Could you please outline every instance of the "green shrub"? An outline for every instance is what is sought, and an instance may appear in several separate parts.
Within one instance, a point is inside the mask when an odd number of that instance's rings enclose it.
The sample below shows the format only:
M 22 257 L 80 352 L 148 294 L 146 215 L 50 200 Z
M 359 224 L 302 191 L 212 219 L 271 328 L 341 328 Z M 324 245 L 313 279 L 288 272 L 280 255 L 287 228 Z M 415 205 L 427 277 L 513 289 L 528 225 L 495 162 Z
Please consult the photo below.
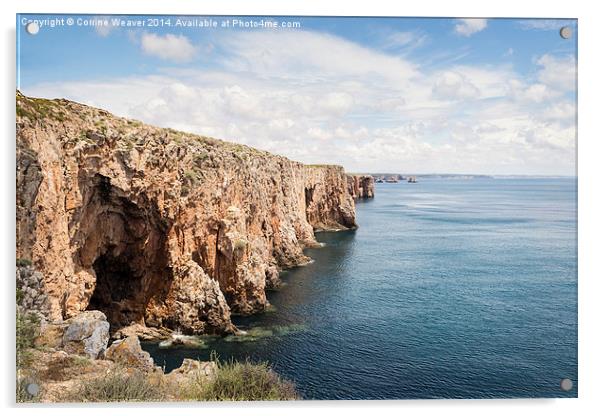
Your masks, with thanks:
M 190 400 L 209 401 L 255 401 L 278 400 L 295 400 L 299 398 L 293 383 L 283 379 L 271 369 L 267 363 L 254 364 L 248 361 L 242 362 L 231 361 L 223 363 L 218 363 L 218 369 L 215 379 L 211 381 L 200 379 L 194 382 L 184 391 L 183 395 Z
M 34 340 L 39 335 L 40 327 L 40 322 L 38 316 L 30 313 L 26 314 L 17 313 L 16 320 L 16 360 L 18 368 L 27 368 L 31 363 L 32 355 L 30 349 L 34 348 Z
M 136 371 L 128 374 L 125 370 L 120 370 L 108 375 L 81 382 L 75 390 L 66 395 L 65 400 L 73 402 L 111 402 L 134 401 L 139 402 L 160 401 L 164 399 L 164 394 L 160 386 L 151 382 L 145 374 Z
M 241 238 L 239 239 L 237 239 L 234 243 L 234 249 L 236 250 L 240 250 L 245 249 L 247 245 L 247 241 L 245 239 Z
M 184 172 L 184 176 L 187 181 L 192 184 L 196 184 L 196 183 L 198 179 L 198 174 L 196 171 L 192 170 L 187 170 Z
M 181 187 L 182 196 L 187 196 L 191 192 L 192 188 L 196 185 L 199 180 L 199 173 L 193 170 L 186 170 L 184 173 L 184 180 Z
M 208 152 L 202 151 L 198 151 L 193 155 L 193 159 L 194 163 L 197 167 L 201 167 L 203 163 L 209 156 Z
M 142 125 L 142 122 L 138 121 L 139 120 L 128 119 L 127 122 L 130 125 L 136 127 L 138 127 Z
M 17 117 L 26 117 L 31 120 L 35 120 L 35 115 L 29 111 L 28 111 L 22 106 L 18 103 L 16 109 L 16 113 Z
M 16 266 L 19 267 L 27 267 L 32 265 L 32 261 L 28 259 L 17 258 L 16 261 Z

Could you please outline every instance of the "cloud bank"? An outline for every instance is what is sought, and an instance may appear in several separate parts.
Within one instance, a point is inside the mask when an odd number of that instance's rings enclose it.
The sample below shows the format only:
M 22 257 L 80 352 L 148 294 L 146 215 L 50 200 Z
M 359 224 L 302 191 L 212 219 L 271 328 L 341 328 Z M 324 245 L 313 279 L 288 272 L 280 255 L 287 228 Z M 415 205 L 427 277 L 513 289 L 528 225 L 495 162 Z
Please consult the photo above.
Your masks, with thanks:
M 269 33 L 260 31 L 231 33 L 214 39 L 216 50 L 225 52 L 211 54 L 213 66 L 203 69 L 192 66 L 162 68 L 152 75 L 85 81 L 37 84 L 24 92 L 36 96 L 63 97 L 105 108 L 119 115 L 136 118 L 148 123 L 184 130 L 243 143 L 308 163 L 338 163 L 355 172 L 463 172 L 501 174 L 574 174 L 575 127 L 574 84 L 576 71 L 574 57 L 547 55 L 534 57 L 532 74 L 517 73 L 511 65 L 494 67 L 460 65 L 452 62 L 444 68 L 433 69 L 394 54 L 372 49 L 331 34 L 305 31 Z M 167 61 L 184 62 L 195 57 L 198 48 L 184 36 L 143 34 L 139 45 L 143 52 Z M 473 33 L 484 28 L 487 22 L 460 22 L 461 31 Z

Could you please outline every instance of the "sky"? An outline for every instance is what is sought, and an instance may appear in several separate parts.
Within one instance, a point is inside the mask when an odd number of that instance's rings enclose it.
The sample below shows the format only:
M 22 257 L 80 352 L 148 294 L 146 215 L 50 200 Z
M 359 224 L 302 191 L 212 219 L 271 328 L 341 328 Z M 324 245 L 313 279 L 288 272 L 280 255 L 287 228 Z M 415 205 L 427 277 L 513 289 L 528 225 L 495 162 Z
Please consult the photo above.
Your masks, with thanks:
M 264 17 L 17 15 L 17 87 L 26 95 L 49 98 L 64 98 L 106 109 L 117 115 L 149 123 L 241 143 L 307 163 L 342 164 L 348 172 L 461 173 L 504 175 L 575 175 L 576 163 L 576 126 L 577 20 L 521 19 Z M 38 22 L 39 32 L 33 36 L 26 32 L 27 22 Z M 572 29 L 572 38 L 562 39 L 558 30 L 566 25 Z

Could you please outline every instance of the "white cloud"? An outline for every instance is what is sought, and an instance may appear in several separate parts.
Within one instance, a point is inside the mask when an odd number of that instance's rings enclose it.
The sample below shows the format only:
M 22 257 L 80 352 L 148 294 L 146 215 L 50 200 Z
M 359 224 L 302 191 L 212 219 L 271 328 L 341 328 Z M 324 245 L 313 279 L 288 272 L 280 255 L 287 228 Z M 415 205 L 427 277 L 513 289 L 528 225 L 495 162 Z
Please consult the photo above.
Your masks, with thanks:
M 305 80 L 312 79 L 317 81 L 329 78 L 340 80 L 361 76 L 376 76 L 378 81 L 384 80 L 398 84 L 406 82 L 417 75 L 417 66 L 409 61 L 391 55 L 380 53 L 342 38 L 328 34 L 305 31 L 292 31 L 290 32 L 281 32 L 276 36 L 268 32 L 241 32 L 233 34 L 222 40 L 230 55 L 226 63 L 229 69 L 235 71 L 247 71 L 265 77 L 278 77 L 289 81 L 301 77 Z
M 459 34 L 459 35 L 468 37 L 474 34 L 483 30 L 487 27 L 487 19 L 482 19 L 470 18 L 468 19 L 458 19 L 456 24 L 454 28 L 455 33 Z
M 144 53 L 148 55 L 159 57 L 159 58 L 176 62 L 187 62 L 195 57 L 197 50 L 192 44 L 188 38 L 182 35 L 167 34 L 163 36 L 152 33 L 143 33 L 141 37 L 141 47 Z
M 439 98 L 453 100 L 471 99 L 479 96 L 480 92 L 478 88 L 474 85 L 464 76 L 460 73 L 451 71 L 445 71 L 437 77 L 432 90 L 434 95 Z
M 556 96 L 555 92 L 550 90 L 546 85 L 542 84 L 534 84 L 529 86 L 525 91 L 524 89 L 524 94 L 525 98 L 529 99 L 537 103 L 538 103 Z
M 559 96 L 561 94 L 557 91 L 552 89 L 548 86 L 544 84 L 538 83 L 528 85 L 518 80 L 514 79 L 509 82 L 511 96 L 519 100 L 525 100 L 540 103 Z
M 567 58 L 545 55 L 533 61 L 532 78 L 518 74 L 509 66 L 490 67 L 448 64 L 444 70 L 430 70 L 411 61 L 373 50 L 332 35 L 297 31 L 276 33 L 245 32 L 229 33 L 227 38 L 211 39 L 219 51 L 227 50 L 227 55 L 212 56 L 212 69 L 178 68 L 161 69 L 161 74 L 99 81 L 41 84 L 25 89 L 24 93 L 36 96 L 63 97 L 105 108 L 119 115 L 131 117 L 156 125 L 175 128 L 246 144 L 308 163 L 340 163 L 350 171 L 382 171 L 568 174 L 574 172 L 574 103 L 562 93 L 575 74 L 565 70 L 572 63 Z M 552 68 L 561 69 L 561 76 L 551 74 Z M 280 59 L 271 50 L 278 50 Z
M 574 122 L 577 114 L 575 104 L 571 102 L 563 101 L 552 105 L 548 107 L 543 111 L 542 115 L 544 119 L 556 121 L 567 121 Z
M 235 115 L 247 118 L 264 118 L 267 116 L 261 112 L 260 100 L 254 95 L 250 93 L 238 85 L 234 85 L 232 86 L 226 86 L 222 91 L 220 95 L 223 105 L 234 115 Z
M 489 98 L 502 97 L 506 96 L 507 90 L 507 84 L 509 80 L 516 76 L 516 75 L 510 66 L 502 66 L 492 67 L 484 65 L 467 66 L 465 65 L 457 65 L 449 69 L 455 72 L 461 74 L 464 78 L 477 87 L 480 93 L 480 98 L 484 99 Z
M 328 140 L 332 138 L 333 134 L 330 132 L 319 127 L 310 127 L 307 131 L 307 133 L 310 137 L 315 138 L 321 140 Z
M 332 92 L 327 94 L 320 102 L 320 108 L 324 111 L 330 114 L 338 115 L 342 115 L 350 111 L 354 103 L 353 96 L 347 93 L 343 92 Z
M 562 57 L 557 57 L 552 55 L 546 54 L 537 59 L 536 63 L 540 68 L 538 75 L 539 81 L 551 87 L 564 91 L 571 91 L 575 89 L 576 83 L 576 63 L 574 57 L 570 56 Z

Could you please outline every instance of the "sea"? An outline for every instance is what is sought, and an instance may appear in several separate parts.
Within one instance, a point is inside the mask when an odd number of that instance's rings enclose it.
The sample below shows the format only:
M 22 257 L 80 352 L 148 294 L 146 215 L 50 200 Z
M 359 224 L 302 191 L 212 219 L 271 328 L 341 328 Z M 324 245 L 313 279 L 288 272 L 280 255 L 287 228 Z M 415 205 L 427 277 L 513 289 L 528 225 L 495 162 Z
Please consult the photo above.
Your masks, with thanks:
M 179 366 L 184 358 L 235 360 L 267 361 L 278 374 L 294 382 L 303 399 L 350 399 L 521 398 L 577 397 L 577 178 L 476 178 L 418 178 L 418 183 L 377 183 L 374 198 L 356 202 L 358 229 L 353 231 L 317 233 L 317 239 L 324 247 L 306 250 L 314 262 L 282 273 L 283 287 L 267 295 L 272 306 L 264 313 L 248 317 L 233 317 L 234 323 L 247 334 L 239 336 L 203 338 L 200 348 L 161 348 L 155 342 L 142 345 L 167 372 Z M 573 387 L 567 391 L 560 388 L 562 379 L 570 379 Z

